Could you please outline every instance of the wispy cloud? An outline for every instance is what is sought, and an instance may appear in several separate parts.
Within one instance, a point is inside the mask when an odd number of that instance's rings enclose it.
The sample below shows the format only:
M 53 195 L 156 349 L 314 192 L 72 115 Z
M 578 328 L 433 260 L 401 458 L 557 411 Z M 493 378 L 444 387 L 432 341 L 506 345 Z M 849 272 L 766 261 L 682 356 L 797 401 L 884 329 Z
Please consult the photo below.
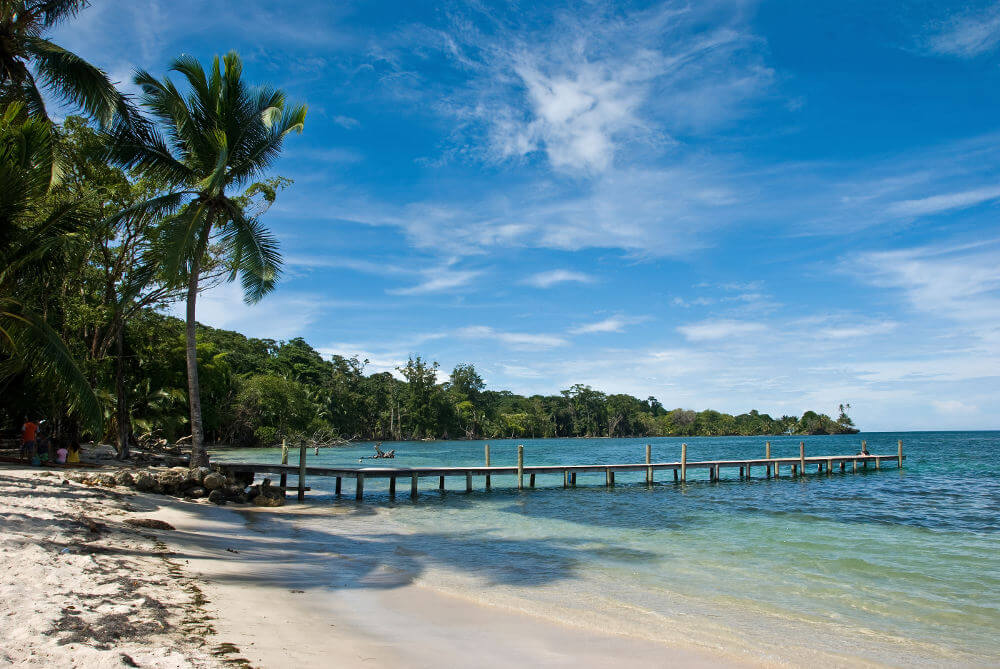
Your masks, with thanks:
M 360 122 L 356 119 L 351 117 L 340 115 L 338 115 L 333 117 L 332 121 L 336 124 L 346 129 L 354 129 L 360 127 Z
M 917 216 L 933 214 L 970 207 L 1000 198 L 1000 187 L 985 187 L 965 191 L 943 194 L 893 203 L 889 207 L 890 212 L 896 214 Z
M 581 283 L 594 283 L 594 278 L 586 273 L 560 269 L 541 272 L 534 274 L 522 281 L 522 283 L 539 288 L 549 288 L 560 283 L 574 282 Z
M 766 330 L 765 326 L 760 323 L 725 319 L 708 320 L 677 327 L 677 331 L 681 333 L 687 340 L 694 342 L 716 341 L 730 339 L 740 338 L 758 334 Z
M 556 13 L 554 19 L 528 27 L 529 19 L 493 20 L 487 31 L 466 17 L 453 15 L 453 25 L 444 30 L 426 28 L 410 32 L 425 47 L 438 49 L 469 77 L 466 88 L 451 92 L 440 107 L 463 123 L 458 133 L 484 139 L 483 159 L 500 161 L 541 155 L 556 170 L 596 174 L 611 168 L 623 147 L 634 144 L 670 146 L 673 131 L 709 128 L 741 114 L 743 103 L 766 90 L 774 76 L 757 52 L 759 46 L 739 9 L 713 13 L 714 22 L 705 22 L 706 8 L 679 2 L 665 2 L 640 12 L 593 4 L 577 7 L 575 11 Z
M 407 287 L 387 290 L 388 294 L 399 295 L 419 295 L 451 291 L 465 287 L 472 283 L 475 279 L 482 275 L 483 271 L 473 270 L 454 270 L 448 264 L 420 271 L 420 274 L 424 277 L 422 281 L 415 285 Z
M 468 339 L 485 339 L 499 341 L 513 348 L 525 350 L 533 350 L 546 349 L 568 345 L 567 340 L 560 336 L 555 335 L 498 331 L 488 326 L 469 326 L 457 330 L 457 336 Z
M 955 56 L 962 58 L 971 58 L 993 50 L 1000 42 L 1000 4 L 994 4 L 983 11 L 959 14 L 945 21 L 934 30 L 927 39 L 927 44 L 930 50 L 939 54 Z
M 950 320 L 967 328 L 970 334 L 984 341 L 1000 344 L 1000 240 L 995 240 L 955 245 L 937 245 L 862 254 L 859 258 L 844 262 L 842 267 L 867 283 L 900 291 L 912 310 Z

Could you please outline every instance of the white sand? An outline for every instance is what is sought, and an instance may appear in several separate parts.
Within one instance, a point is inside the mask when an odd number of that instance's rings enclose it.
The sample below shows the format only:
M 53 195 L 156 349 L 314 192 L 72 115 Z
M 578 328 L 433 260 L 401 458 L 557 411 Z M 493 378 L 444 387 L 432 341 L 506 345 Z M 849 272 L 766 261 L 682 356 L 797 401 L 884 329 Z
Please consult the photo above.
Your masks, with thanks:
M 0 666 L 123 666 L 123 653 L 142 667 L 220 666 L 223 658 L 244 658 L 255 666 L 407 667 L 522 666 L 612 667 L 628 661 L 643 666 L 700 667 L 735 666 L 729 659 L 631 638 L 563 626 L 553 622 L 448 596 L 410 583 L 408 576 L 380 566 L 362 565 L 314 545 L 307 560 L 302 560 L 293 538 L 261 534 L 252 522 L 262 514 L 317 514 L 329 519 L 330 534 L 337 536 L 336 510 L 324 505 L 291 505 L 276 509 L 223 508 L 166 497 L 61 484 L 61 477 L 39 478 L 38 471 L 0 467 L 0 564 L 8 575 L 0 581 Z M 126 517 L 157 518 L 171 523 L 177 530 L 134 530 L 122 523 Z M 136 637 L 111 639 L 123 620 L 135 627 Z M 94 534 L 77 519 L 83 513 L 108 527 Z M 356 584 L 360 578 L 367 587 L 337 588 L 339 580 Z

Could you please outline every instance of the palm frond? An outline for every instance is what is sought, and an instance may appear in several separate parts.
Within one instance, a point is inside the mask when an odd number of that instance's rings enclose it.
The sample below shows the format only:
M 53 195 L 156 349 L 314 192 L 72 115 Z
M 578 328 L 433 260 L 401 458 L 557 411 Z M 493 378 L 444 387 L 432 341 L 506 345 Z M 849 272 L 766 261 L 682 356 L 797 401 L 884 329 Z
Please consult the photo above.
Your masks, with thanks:
M 126 104 L 121 94 L 108 79 L 106 73 L 69 51 L 47 40 L 37 37 L 25 38 L 25 48 L 30 57 L 43 85 L 51 90 L 65 102 L 69 102 L 83 109 L 103 126 L 110 125 L 116 112 Z
M 277 239 L 256 219 L 247 218 L 236 204 L 230 202 L 230 206 L 227 212 L 229 219 L 222 227 L 224 245 L 229 251 L 231 278 L 240 277 L 244 293 L 244 299 L 249 303 L 257 302 L 274 289 L 281 272 L 282 260 Z
M 0 379 L 18 371 L 40 375 L 50 380 L 67 394 L 67 401 L 70 411 L 77 414 L 95 434 L 100 434 L 103 420 L 103 410 L 90 385 L 59 336 L 44 319 L 13 298 L 0 299 L 0 324 L 6 335 L 0 339 L 0 347 L 10 355 L 10 360 L 0 367 Z

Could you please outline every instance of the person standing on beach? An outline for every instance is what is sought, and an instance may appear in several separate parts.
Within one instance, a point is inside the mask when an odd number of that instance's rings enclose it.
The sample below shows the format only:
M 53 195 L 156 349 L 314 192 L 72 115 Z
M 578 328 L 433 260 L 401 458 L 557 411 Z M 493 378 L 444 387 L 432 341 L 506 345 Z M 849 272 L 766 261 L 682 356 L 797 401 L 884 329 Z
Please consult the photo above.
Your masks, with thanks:
M 21 433 L 22 441 L 19 456 L 22 458 L 30 458 L 35 445 L 36 436 L 38 429 L 38 424 L 30 420 L 28 416 L 25 416 L 25 421 L 22 427 Z

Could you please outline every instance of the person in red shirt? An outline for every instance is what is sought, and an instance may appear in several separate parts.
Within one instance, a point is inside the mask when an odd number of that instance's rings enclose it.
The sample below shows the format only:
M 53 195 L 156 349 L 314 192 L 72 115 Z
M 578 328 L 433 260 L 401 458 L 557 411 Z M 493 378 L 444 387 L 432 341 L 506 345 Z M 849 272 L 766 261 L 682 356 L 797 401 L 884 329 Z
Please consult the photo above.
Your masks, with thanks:
M 36 435 L 38 430 L 38 424 L 31 421 L 26 415 L 25 422 L 22 427 L 22 442 L 20 452 L 20 457 L 23 458 L 31 457 L 35 446 Z

